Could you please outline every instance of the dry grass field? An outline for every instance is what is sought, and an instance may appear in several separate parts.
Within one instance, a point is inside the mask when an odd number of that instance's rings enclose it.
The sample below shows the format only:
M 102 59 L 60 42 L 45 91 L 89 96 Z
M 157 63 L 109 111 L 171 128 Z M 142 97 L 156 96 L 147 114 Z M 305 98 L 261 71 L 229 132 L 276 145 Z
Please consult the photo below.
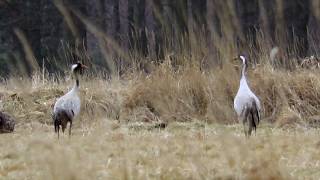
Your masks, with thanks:
M 319 148 L 319 130 L 301 128 L 290 130 L 275 129 L 267 125 L 262 125 L 256 136 L 246 140 L 239 125 L 209 125 L 201 122 L 179 123 L 173 123 L 163 130 L 146 128 L 149 126 L 142 123 L 136 124 L 119 124 L 106 119 L 101 119 L 100 121 L 89 125 L 80 125 L 69 140 L 68 135 L 58 140 L 54 134 L 52 126 L 35 123 L 31 123 L 18 126 L 15 133 L 1 136 L 1 158 L 0 171 L 2 179 L 132 179 L 319 179 L 319 163 L 320 159 Z
M 72 86 L 73 81 L 67 77 L 61 78 L 59 82 L 44 75 L 36 74 L 30 79 L 12 78 L 1 84 L 1 109 L 17 118 L 15 133 L 0 135 L 0 179 L 6 179 L 320 179 L 320 140 L 319 127 L 320 103 L 320 74 L 318 70 L 306 70 L 299 68 L 293 71 L 274 70 L 265 64 L 250 69 L 248 73 L 251 87 L 260 98 L 263 104 L 263 119 L 255 135 L 248 139 L 244 137 L 241 125 L 237 123 L 233 107 L 233 99 L 238 87 L 239 73 L 233 65 L 228 63 L 221 69 L 203 72 L 194 64 L 178 69 L 172 68 L 169 62 L 165 62 L 147 74 L 135 72 L 129 73 L 122 77 L 109 80 L 88 76 L 81 80 L 82 113 L 75 121 L 71 138 L 66 134 L 59 139 L 54 132 L 51 117 L 51 110 L 56 98 L 65 93 Z M 168 124 L 165 128 L 160 127 L 161 123 Z

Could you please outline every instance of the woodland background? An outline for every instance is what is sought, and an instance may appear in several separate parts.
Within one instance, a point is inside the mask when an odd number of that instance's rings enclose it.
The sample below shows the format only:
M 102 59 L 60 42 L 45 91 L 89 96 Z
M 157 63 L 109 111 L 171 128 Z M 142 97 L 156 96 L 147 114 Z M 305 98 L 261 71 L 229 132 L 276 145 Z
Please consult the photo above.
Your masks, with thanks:
M 307 0 L 233 0 L 225 1 L 213 0 L 85 0 L 0 0 L 0 75 L 5 77 L 11 74 L 23 73 L 30 74 L 37 66 L 44 67 L 50 72 L 60 72 L 69 64 L 78 60 L 86 62 L 97 70 L 120 73 L 133 64 L 146 71 L 148 71 L 144 61 L 161 62 L 167 54 L 175 56 L 183 51 L 189 52 L 187 59 L 192 59 L 192 46 L 199 46 L 193 41 L 204 41 L 207 50 L 201 54 L 200 60 L 210 67 L 218 65 L 222 62 L 221 49 L 231 45 L 239 53 L 244 53 L 252 58 L 263 49 L 257 45 L 257 37 L 263 38 L 264 47 L 280 46 L 288 57 L 304 57 L 308 55 L 317 55 L 319 47 L 319 25 L 318 14 L 319 4 L 318 0 L 313 1 Z M 22 35 L 27 42 L 26 46 L 32 51 L 31 56 L 36 63 L 30 63 L 30 52 L 28 56 L 17 34 Z

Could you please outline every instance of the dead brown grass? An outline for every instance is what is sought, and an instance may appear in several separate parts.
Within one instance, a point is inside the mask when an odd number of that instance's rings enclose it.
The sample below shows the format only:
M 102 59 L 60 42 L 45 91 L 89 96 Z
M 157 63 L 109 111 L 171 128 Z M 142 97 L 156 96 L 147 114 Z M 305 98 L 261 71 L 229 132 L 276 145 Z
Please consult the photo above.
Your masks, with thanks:
M 81 94 L 83 101 L 81 119 L 106 117 L 126 122 L 136 121 L 141 122 L 189 122 L 195 119 L 209 123 L 231 124 L 235 122 L 235 116 L 233 108 L 233 99 L 239 85 L 239 74 L 232 64 L 225 64 L 222 69 L 214 69 L 210 71 L 202 71 L 197 64 L 190 64 L 176 68 L 166 61 L 159 66 L 155 67 L 151 73 L 147 74 L 132 71 L 123 78 L 114 78 L 108 81 L 98 77 L 84 77 L 81 83 Z M 295 71 L 274 70 L 267 65 L 261 65 L 254 68 L 250 68 L 248 74 L 249 82 L 252 89 L 259 97 L 263 104 L 263 116 L 267 122 L 284 121 L 285 117 L 298 117 L 291 122 L 302 121 L 307 122 L 309 118 L 320 114 L 320 84 L 319 71 L 311 71 L 299 68 Z M 56 98 L 65 93 L 73 84 L 72 80 L 66 78 L 59 83 L 40 75 L 34 75 L 32 79 L 10 79 L 2 85 L 2 109 L 18 118 L 18 122 L 27 123 L 35 120 L 45 124 L 51 124 L 51 110 Z

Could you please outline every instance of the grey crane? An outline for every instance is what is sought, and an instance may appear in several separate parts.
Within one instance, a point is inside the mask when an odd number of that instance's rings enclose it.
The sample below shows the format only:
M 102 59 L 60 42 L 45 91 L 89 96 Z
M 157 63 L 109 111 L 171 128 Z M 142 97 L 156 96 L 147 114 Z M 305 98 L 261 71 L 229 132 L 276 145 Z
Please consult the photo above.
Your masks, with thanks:
M 71 69 L 74 76 L 76 80 L 75 81 L 74 87 L 67 93 L 61 97 L 57 100 L 54 106 L 53 113 L 53 122 L 56 134 L 57 133 L 58 133 L 58 137 L 59 139 L 59 134 L 60 126 L 61 126 L 63 134 L 67 126 L 68 121 L 70 123 L 69 130 L 69 136 L 71 135 L 71 131 L 73 120 L 79 113 L 80 111 L 81 103 L 79 95 L 79 75 L 83 70 L 83 69 L 88 67 L 84 65 L 83 64 L 79 62 L 77 63 L 72 65 Z
M 245 57 L 240 55 L 237 59 L 241 58 L 242 62 L 242 69 L 241 74 L 240 85 L 237 93 L 234 100 L 234 108 L 237 114 L 238 118 L 239 121 L 243 123 L 244 129 L 245 134 L 247 137 L 251 135 L 253 129 L 255 132 L 261 118 L 260 112 L 261 110 L 261 106 L 260 102 L 258 98 L 251 90 L 249 86 L 247 81 L 246 74 L 247 62 Z

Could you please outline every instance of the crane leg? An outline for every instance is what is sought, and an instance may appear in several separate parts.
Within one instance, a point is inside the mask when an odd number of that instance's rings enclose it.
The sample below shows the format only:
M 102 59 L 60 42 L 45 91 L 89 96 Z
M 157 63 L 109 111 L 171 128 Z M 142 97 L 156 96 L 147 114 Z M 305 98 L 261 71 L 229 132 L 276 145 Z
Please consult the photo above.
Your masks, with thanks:
M 250 123 L 249 125 L 248 132 L 248 136 L 251 136 L 252 131 L 252 127 Z
M 59 135 L 60 127 L 58 124 L 57 128 L 58 138 L 59 140 Z
M 71 131 L 72 125 L 72 121 L 70 121 L 69 130 L 69 137 L 71 137 Z
M 249 134 L 250 128 L 250 123 L 248 118 L 249 112 L 248 108 L 245 108 L 242 113 L 241 117 L 244 128 L 244 132 L 246 137 L 247 137 L 251 134 Z

